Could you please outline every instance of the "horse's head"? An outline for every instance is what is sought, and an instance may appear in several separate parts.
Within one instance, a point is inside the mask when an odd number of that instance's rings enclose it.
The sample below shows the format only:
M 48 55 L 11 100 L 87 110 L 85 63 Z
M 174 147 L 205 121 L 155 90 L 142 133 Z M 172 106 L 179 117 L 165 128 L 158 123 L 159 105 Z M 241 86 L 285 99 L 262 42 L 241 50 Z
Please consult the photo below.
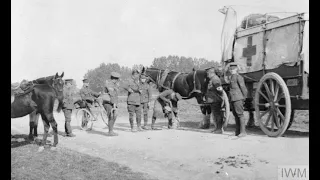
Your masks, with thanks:
M 147 78 L 146 82 L 148 83 L 152 82 L 158 86 L 158 82 L 160 79 L 160 77 L 162 70 L 154 68 L 147 68 L 143 67 L 141 73 L 142 74 L 146 76 Z
M 57 72 L 56 74 L 52 80 L 53 80 L 52 86 L 58 91 L 61 92 L 63 91 L 64 83 L 64 81 L 62 79 L 64 75 L 64 72 L 59 76 Z

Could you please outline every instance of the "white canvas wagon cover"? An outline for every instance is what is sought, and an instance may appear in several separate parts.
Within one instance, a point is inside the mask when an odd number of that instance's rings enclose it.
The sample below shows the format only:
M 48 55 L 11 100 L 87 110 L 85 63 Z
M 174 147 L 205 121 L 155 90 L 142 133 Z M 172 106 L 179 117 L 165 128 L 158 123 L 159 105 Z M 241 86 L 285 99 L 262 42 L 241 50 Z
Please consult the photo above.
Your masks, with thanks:
M 233 56 L 235 61 L 242 66 L 242 73 L 259 71 L 263 69 L 263 54 L 265 49 L 266 56 L 264 64 L 266 69 L 273 69 L 278 67 L 283 64 L 290 66 L 294 65 L 302 60 L 304 61 L 304 68 L 307 73 L 309 73 L 309 24 L 308 15 L 304 16 L 305 21 L 305 26 L 302 26 L 303 30 L 303 41 L 300 41 L 299 36 L 300 27 L 299 23 L 289 23 L 281 27 L 281 23 L 287 23 L 284 21 L 295 21 L 289 17 L 285 20 L 283 19 L 269 23 L 265 35 L 263 30 L 261 30 L 262 26 L 250 28 L 250 29 L 236 31 L 237 27 L 235 18 L 236 14 L 233 9 L 227 9 L 226 14 L 224 28 L 222 32 L 222 61 L 227 61 Z M 264 36 L 267 40 L 264 46 Z M 230 32 L 235 32 L 232 36 Z M 233 41 L 235 41 L 234 46 Z M 276 27 L 278 28 L 271 28 Z

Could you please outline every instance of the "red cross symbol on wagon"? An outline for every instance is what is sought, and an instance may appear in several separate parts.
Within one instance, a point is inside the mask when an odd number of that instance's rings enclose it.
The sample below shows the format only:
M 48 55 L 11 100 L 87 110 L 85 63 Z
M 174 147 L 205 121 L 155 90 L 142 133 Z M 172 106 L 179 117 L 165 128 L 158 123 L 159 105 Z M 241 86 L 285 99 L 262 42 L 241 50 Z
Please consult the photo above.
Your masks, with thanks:
M 243 52 L 242 56 L 247 58 L 247 66 L 252 66 L 252 56 L 256 55 L 256 45 L 252 45 L 252 36 L 249 36 L 247 42 L 247 47 L 245 48 L 243 48 Z

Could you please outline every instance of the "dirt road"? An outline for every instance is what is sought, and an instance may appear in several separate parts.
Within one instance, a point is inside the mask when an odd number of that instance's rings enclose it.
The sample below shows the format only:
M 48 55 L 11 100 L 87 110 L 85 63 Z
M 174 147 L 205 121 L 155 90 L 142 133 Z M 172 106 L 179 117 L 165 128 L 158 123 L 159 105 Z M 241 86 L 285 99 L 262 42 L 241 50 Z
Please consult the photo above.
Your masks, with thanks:
M 138 171 L 146 173 L 154 177 L 165 180 L 188 179 L 192 180 L 215 179 L 277 179 L 277 169 L 278 165 L 309 165 L 309 140 L 308 133 L 292 134 L 286 135 L 286 137 L 272 138 L 266 136 L 261 133 L 249 132 L 248 136 L 242 139 L 238 139 L 232 136 L 233 131 L 228 131 L 223 135 L 219 135 L 213 134 L 208 131 L 174 130 L 165 129 L 158 131 L 149 131 L 134 133 L 129 131 L 128 117 L 124 116 L 120 116 L 116 123 L 116 131 L 120 135 L 116 137 L 108 137 L 104 135 L 107 131 L 106 127 L 101 121 L 94 124 L 94 130 L 87 132 L 82 131 L 77 128 L 77 122 L 73 119 L 72 124 L 76 138 L 66 138 L 59 135 L 59 145 L 76 151 L 105 159 L 129 166 L 134 171 Z M 27 117 L 16 119 L 12 119 L 12 134 L 28 134 L 28 115 Z M 58 123 L 58 128 L 60 132 L 64 132 L 64 118 L 62 113 L 56 114 L 55 117 Z M 43 134 L 43 127 L 42 122 L 39 122 L 38 133 Z M 158 124 L 165 125 L 165 120 L 159 120 Z

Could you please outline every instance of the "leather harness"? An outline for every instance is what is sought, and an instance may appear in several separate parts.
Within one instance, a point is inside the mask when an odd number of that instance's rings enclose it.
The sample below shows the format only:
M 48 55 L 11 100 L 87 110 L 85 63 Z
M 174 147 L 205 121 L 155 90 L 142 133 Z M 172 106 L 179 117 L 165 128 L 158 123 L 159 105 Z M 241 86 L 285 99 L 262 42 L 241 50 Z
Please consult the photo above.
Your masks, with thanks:
M 162 75 L 161 77 L 161 71 L 159 68 L 159 72 L 156 79 L 155 83 L 156 83 L 158 87 L 162 87 L 166 89 L 170 89 L 170 88 L 163 85 L 164 81 L 165 83 L 165 79 L 166 79 L 169 72 L 167 69 L 166 69 Z M 193 76 L 193 86 L 194 84 L 193 90 L 189 93 L 188 97 L 182 97 L 185 98 L 189 98 L 194 92 L 201 93 L 202 93 L 201 90 L 197 90 L 196 87 L 196 72 L 198 71 L 194 71 Z M 180 74 L 183 74 L 180 72 L 178 72 L 174 77 L 171 84 L 171 88 L 173 91 L 175 81 Z

